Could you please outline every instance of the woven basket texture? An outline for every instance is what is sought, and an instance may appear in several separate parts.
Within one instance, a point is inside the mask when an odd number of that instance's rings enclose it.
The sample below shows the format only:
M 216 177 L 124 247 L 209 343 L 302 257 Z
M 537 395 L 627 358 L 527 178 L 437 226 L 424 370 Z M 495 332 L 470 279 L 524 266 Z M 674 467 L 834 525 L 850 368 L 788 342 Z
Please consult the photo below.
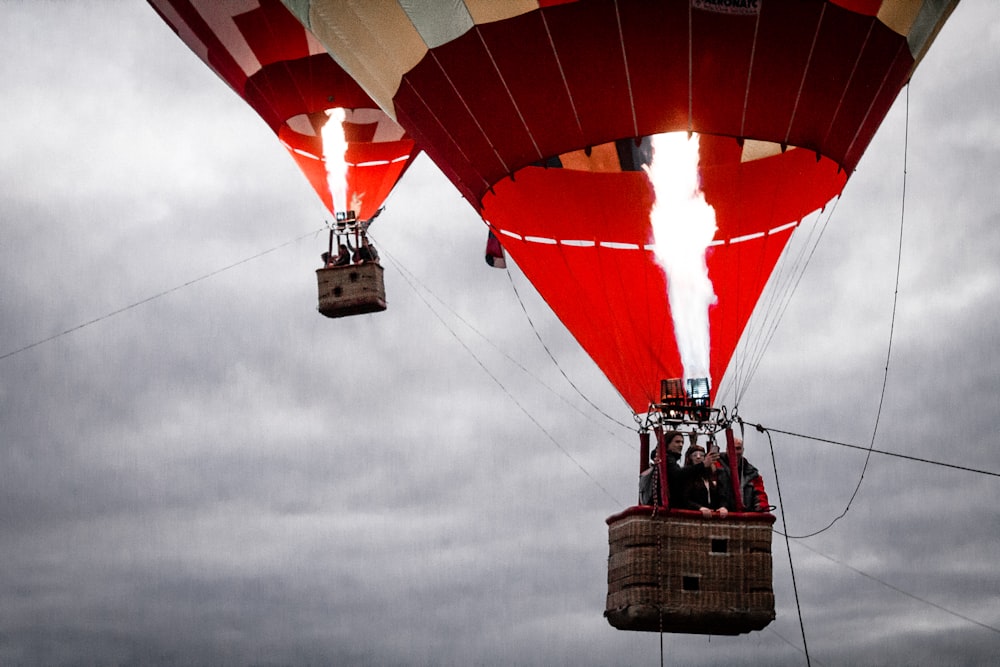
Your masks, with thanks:
M 324 315 L 333 318 L 365 313 L 378 312 L 387 309 L 383 277 L 383 267 L 374 261 L 365 263 L 318 269 L 317 273 L 318 295 L 318 311 Z
M 735 518 L 702 520 L 667 516 L 627 516 L 609 525 L 608 592 L 605 616 L 618 629 L 709 634 L 740 634 L 764 628 L 775 617 L 772 587 L 771 528 L 768 524 L 741 521 Z

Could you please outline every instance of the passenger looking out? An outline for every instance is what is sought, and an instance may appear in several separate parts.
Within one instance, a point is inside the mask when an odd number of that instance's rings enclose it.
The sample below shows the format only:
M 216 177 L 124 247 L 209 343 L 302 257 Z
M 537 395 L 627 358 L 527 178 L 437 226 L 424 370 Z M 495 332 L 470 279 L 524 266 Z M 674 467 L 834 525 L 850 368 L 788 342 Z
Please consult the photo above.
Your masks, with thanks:
M 376 250 L 370 243 L 366 234 L 362 233 L 360 237 L 360 243 L 353 257 L 355 263 L 373 262 L 377 262 L 379 258 Z
M 324 253 L 327 260 L 326 267 L 338 266 L 343 266 L 350 263 L 351 255 L 350 249 L 344 243 L 340 243 L 337 255 L 333 257 L 330 257 L 329 253 Z
M 733 444 L 743 505 L 743 511 L 750 512 L 769 512 L 770 508 L 763 481 L 757 469 L 743 456 L 744 448 L 743 439 L 736 437 Z M 719 457 L 719 461 L 716 467 L 716 476 L 721 493 L 725 499 L 725 504 L 731 512 L 737 510 L 736 503 L 733 497 L 731 480 L 729 454 L 728 450 Z
M 666 431 L 662 440 L 666 450 L 667 494 L 666 505 L 673 508 L 683 508 L 685 490 L 690 481 L 701 474 L 701 470 L 694 467 L 681 467 L 680 462 L 684 446 L 684 434 L 677 431 Z M 661 447 L 656 447 L 651 454 L 651 466 L 640 474 L 639 485 L 639 502 L 643 505 L 659 505 L 660 493 L 660 459 L 658 458 Z
M 650 455 L 649 466 L 639 474 L 639 504 L 652 506 L 659 504 L 659 448 L 654 448 Z
M 721 517 L 726 517 L 728 513 L 725 503 L 725 497 L 720 490 L 715 468 L 719 458 L 717 450 L 706 455 L 705 449 L 696 443 L 692 443 L 685 455 L 685 469 L 691 468 L 693 475 L 686 485 L 681 508 L 700 511 L 705 518 L 710 517 L 713 511 L 718 511 Z

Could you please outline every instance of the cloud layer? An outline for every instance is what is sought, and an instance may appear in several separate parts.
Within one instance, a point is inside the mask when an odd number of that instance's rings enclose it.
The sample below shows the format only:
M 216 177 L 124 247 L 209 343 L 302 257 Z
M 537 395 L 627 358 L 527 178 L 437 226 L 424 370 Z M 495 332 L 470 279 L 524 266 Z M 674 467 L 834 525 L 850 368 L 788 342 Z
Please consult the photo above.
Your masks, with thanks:
M 266 126 L 183 45 L 147 6 L 135 4 L 7 3 L 0 5 L 0 119 L 7 135 L 0 149 L 0 356 L 96 319 L 95 323 L 0 361 L 0 664 L 150 664 L 593 665 L 655 663 L 660 637 L 615 631 L 603 618 L 607 551 L 605 518 L 635 500 L 636 434 L 595 411 L 562 377 L 565 373 L 591 402 L 627 426 L 629 410 L 514 268 L 513 281 L 532 321 L 527 322 L 507 275 L 482 263 L 486 233 L 470 208 L 425 157 L 410 170 L 372 231 L 386 260 L 387 312 L 332 322 L 316 314 L 314 272 L 325 244 L 322 207 Z M 746 422 L 863 446 L 915 456 L 1000 473 L 994 423 L 1000 394 L 1000 235 L 994 181 L 1000 170 L 1000 126 L 996 121 L 1000 16 L 990 3 L 966 1 L 958 7 L 911 83 L 908 112 L 901 97 L 851 180 L 739 410 Z M 990 664 L 1000 644 L 998 484 L 991 477 L 873 454 L 850 512 L 820 536 L 791 542 L 799 600 L 811 656 L 817 664 Z M 766 436 L 749 432 L 746 452 L 763 473 L 793 536 L 817 531 L 843 511 L 862 474 L 865 452 L 773 433 L 777 481 Z M 774 575 L 779 619 L 763 632 L 737 638 L 667 635 L 662 641 L 672 662 L 802 665 L 802 642 L 784 540 L 774 535 Z M 892 318 L 906 151 L 906 195 L 897 308 Z M 277 250 L 202 280 L 193 280 L 272 248 Z M 890 330 L 892 346 L 884 400 L 879 408 Z M 104 316 L 181 285 L 157 299 Z

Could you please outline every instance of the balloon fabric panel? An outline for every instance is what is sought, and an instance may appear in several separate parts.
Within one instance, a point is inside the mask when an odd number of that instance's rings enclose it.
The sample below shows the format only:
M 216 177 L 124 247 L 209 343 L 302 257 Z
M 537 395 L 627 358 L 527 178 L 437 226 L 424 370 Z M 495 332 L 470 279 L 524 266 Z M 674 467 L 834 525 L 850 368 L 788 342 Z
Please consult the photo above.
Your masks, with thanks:
M 478 30 L 490 58 L 497 63 L 497 67 L 504 72 L 530 72 L 531 76 L 504 76 L 503 83 L 516 105 L 517 123 L 526 128 L 532 147 L 519 158 L 513 157 L 508 159 L 532 162 L 563 152 L 551 138 L 579 126 L 559 65 L 553 57 L 548 30 L 540 12 L 534 12 L 510 19 L 509 23 L 483 25 Z M 581 132 L 578 139 L 580 145 L 586 143 Z M 517 34 L 517 39 L 512 39 L 511 34 Z
M 407 73 L 393 101 L 401 122 L 419 135 L 431 157 L 448 172 L 465 195 L 476 207 L 488 187 L 523 166 L 559 154 L 620 139 L 677 130 L 764 140 L 809 148 L 831 158 L 850 173 L 914 64 L 905 39 L 875 18 L 852 13 L 834 4 L 772 1 L 762 5 L 760 16 L 735 16 L 690 10 L 682 3 L 617 3 L 575 2 L 481 26 L 436 49 Z
M 279 62 L 299 59 L 310 55 L 310 51 L 307 34 L 297 20 L 284 6 L 277 2 L 262 2 L 258 8 L 231 16 L 233 22 L 239 29 L 257 60 L 263 66 Z M 229 11 L 219 7 L 218 12 Z

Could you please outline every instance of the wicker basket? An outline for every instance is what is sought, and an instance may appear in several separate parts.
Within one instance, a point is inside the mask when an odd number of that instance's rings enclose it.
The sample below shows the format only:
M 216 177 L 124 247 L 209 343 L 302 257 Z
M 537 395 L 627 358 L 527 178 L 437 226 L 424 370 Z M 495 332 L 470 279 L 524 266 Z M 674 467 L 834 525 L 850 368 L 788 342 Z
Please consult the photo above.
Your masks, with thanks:
M 383 311 L 387 309 L 383 278 L 383 267 L 375 261 L 365 263 L 317 269 L 319 312 L 328 317 L 334 318 L 366 313 Z
M 771 526 L 774 516 L 757 514 L 705 519 L 695 512 L 662 510 L 656 513 L 649 507 L 634 507 L 608 519 L 609 531 L 608 593 L 605 615 L 612 626 L 624 630 L 726 635 L 737 635 L 764 628 L 775 618 L 771 558 Z

